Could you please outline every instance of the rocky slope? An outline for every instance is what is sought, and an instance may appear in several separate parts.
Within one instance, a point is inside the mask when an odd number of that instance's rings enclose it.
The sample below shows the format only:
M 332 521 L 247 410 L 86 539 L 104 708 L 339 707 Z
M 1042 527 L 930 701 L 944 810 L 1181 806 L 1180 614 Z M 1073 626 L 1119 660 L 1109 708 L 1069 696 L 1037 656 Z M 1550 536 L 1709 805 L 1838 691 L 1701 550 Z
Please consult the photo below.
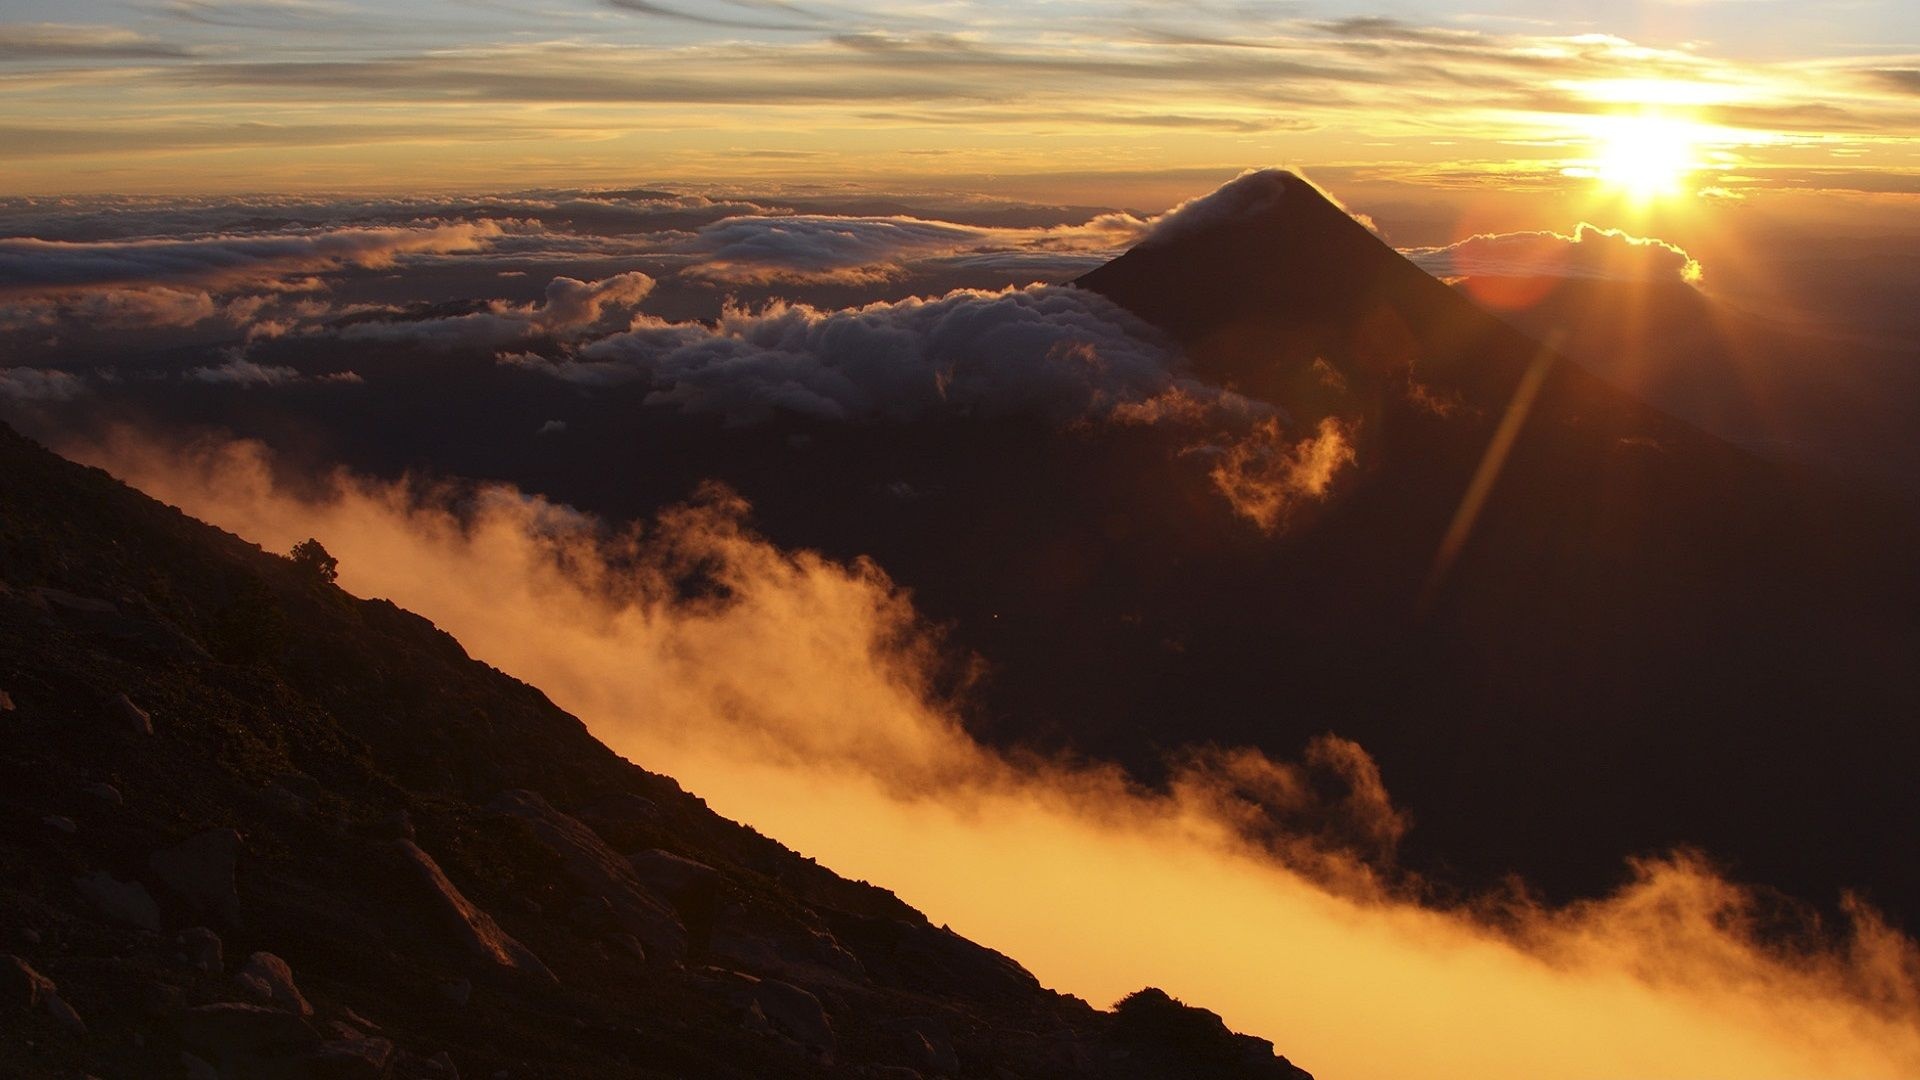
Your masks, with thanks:
M 617 757 L 538 691 L 476 661 L 423 618 L 334 588 L 318 563 L 269 555 L 0 428 L 0 984 L 0 1075 L 142 1077 L 1305 1077 L 1262 1040 L 1230 1033 L 1217 1017 L 1148 989 L 1107 1012 L 1046 989 L 1014 961 L 939 927 L 880 887 L 847 880 L 712 811 L 672 781 Z

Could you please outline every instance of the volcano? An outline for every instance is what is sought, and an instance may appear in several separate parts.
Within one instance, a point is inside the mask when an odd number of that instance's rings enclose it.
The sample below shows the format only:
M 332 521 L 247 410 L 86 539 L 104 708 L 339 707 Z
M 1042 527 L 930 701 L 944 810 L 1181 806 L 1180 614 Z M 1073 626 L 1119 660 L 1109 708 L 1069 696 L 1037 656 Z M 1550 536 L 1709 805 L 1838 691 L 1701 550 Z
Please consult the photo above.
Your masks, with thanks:
M 1920 912 L 1920 876 L 1867 824 L 1911 817 L 1920 806 L 1887 762 L 1913 753 L 1915 623 L 1914 520 L 1896 501 L 1742 451 L 1617 390 L 1481 309 L 1409 262 L 1298 176 L 1255 172 L 1168 217 L 1143 243 L 1074 283 L 1110 297 L 1179 343 L 1196 373 L 1281 407 L 1298 422 L 1341 416 L 1357 433 L 1357 475 L 1315 522 L 1259 552 L 1178 573 L 1202 580 L 1192 664 L 1142 694 L 1161 712 L 1196 694 L 1222 705 L 1210 737 L 1261 740 L 1260 731 L 1334 728 L 1367 744 L 1421 820 L 1415 847 L 1452 864 L 1524 865 L 1550 883 L 1591 887 L 1568 852 L 1598 848 L 1630 853 L 1695 843 L 1731 858 L 1738 870 L 1821 897 L 1859 886 L 1908 915 Z

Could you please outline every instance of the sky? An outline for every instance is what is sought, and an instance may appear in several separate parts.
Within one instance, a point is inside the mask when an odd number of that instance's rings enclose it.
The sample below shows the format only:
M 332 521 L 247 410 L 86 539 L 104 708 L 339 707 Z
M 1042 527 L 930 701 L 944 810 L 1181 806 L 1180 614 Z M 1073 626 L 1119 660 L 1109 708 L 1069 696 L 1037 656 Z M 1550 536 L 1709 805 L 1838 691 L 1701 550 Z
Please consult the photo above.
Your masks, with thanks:
M 1757 0 L 1677 0 L 1599 4 L 1536 0 L 1485 0 L 1467 7 L 1421 2 L 1291 2 L 728 0 L 3 0 L 0 20 L 0 195 L 517 189 L 563 184 L 734 183 L 1002 190 L 1023 197 L 1161 208 L 1249 165 L 1306 165 L 1346 179 L 1440 186 L 1560 189 L 1610 178 L 1634 195 L 1736 197 L 1766 190 L 1920 192 L 1920 6 L 1899 0 L 1807 4 Z M 1118 178 L 1185 170 L 1207 179 L 1131 188 Z

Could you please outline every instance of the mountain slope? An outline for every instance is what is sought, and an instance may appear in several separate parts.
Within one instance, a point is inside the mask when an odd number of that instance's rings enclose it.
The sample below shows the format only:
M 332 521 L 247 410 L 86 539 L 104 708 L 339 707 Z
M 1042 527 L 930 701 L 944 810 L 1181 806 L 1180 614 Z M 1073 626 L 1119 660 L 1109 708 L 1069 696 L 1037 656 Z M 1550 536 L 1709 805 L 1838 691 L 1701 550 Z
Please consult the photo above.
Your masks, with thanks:
M 1046 990 L 1014 962 L 934 925 L 883 889 L 843 878 L 718 815 L 673 782 L 619 759 L 535 690 L 477 662 L 428 622 L 382 601 L 355 600 L 327 582 L 317 566 L 267 554 L 0 429 L 0 831 L 0 922 L 7 927 L 0 1071 L 9 1076 L 121 1075 L 411 1077 L 1087 1076 L 1302 1077 L 1262 1041 L 1229 1033 L 1215 1017 L 1148 991 L 1109 1014 Z

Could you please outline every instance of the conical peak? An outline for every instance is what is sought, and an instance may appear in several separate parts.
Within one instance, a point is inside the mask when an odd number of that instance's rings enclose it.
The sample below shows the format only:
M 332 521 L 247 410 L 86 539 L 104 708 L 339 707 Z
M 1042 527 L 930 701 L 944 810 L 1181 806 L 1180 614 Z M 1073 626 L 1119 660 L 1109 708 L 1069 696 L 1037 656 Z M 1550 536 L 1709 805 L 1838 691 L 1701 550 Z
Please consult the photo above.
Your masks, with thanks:
M 1251 170 L 1209 193 L 1184 202 L 1160 218 L 1142 242 L 1142 247 L 1163 247 L 1225 227 L 1249 228 L 1280 218 L 1294 218 L 1323 207 L 1344 215 L 1326 196 L 1297 174 L 1281 168 Z

